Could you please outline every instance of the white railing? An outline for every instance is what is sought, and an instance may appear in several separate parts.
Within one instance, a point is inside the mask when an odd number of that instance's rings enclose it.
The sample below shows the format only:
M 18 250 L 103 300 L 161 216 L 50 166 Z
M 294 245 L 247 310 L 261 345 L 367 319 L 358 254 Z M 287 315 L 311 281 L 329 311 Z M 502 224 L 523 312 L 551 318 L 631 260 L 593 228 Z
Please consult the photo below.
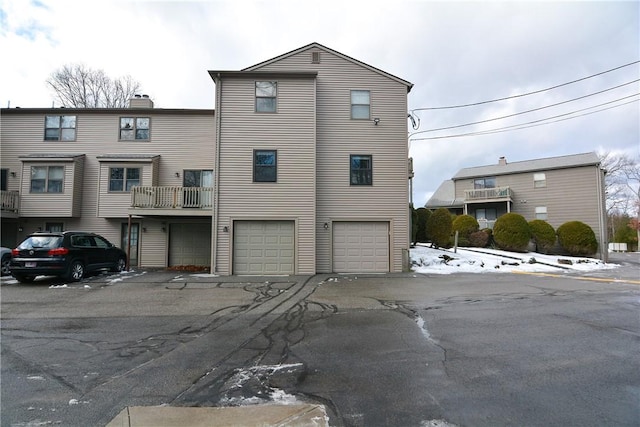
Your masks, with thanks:
M 170 209 L 193 208 L 205 209 L 212 208 L 213 196 L 213 187 L 187 187 L 165 186 L 136 186 L 131 189 L 131 208 L 156 209 Z
M 496 220 L 478 219 L 479 228 L 480 230 L 487 229 L 493 229 Z
M 5 212 L 9 212 L 18 213 L 19 209 L 19 191 L 6 191 L 2 190 L 1 193 L 0 200 L 1 210 Z
M 465 200 L 478 200 L 501 199 L 507 199 L 511 198 L 511 192 L 510 187 L 498 187 L 494 188 L 487 188 L 481 189 L 465 190 Z

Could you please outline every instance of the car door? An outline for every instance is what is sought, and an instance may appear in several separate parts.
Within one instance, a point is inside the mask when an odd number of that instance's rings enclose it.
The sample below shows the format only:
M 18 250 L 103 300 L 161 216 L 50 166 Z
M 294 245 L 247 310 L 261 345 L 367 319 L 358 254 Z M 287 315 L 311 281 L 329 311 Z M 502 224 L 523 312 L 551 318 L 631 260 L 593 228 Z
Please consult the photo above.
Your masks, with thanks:
M 112 267 L 116 264 L 120 255 L 119 250 L 103 237 L 96 235 L 94 238 L 97 248 L 102 251 L 103 255 L 103 261 L 102 268 Z
M 78 258 L 82 259 L 85 264 L 85 269 L 89 271 L 100 267 L 105 261 L 105 252 L 97 247 L 93 236 L 89 235 L 80 234 L 71 236 L 71 241 L 74 251 Z

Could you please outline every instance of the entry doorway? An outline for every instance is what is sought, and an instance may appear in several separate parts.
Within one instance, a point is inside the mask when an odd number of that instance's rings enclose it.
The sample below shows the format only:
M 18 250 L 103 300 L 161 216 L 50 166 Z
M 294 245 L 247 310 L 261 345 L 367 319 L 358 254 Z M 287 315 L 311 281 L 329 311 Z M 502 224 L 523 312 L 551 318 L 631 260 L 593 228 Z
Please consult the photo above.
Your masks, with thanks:
M 129 258 L 129 266 L 138 266 L 139 238 L 139 230 L 140 228 L 139 223 L 132 223 L 131 226 L 130 253 L 128 256 Z M 129 244 L 128 223 L 122 223 L 121 230 L 121 248 L 126 251 Z

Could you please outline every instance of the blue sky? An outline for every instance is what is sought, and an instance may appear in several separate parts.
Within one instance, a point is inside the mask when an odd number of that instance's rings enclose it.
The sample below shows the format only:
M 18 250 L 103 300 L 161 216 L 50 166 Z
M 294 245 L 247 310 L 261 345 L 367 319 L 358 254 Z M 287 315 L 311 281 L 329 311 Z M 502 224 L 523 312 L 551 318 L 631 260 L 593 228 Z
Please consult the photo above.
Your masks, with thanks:
M 160 108 L 213 108 L 214 87 L 207 69 L 241 69 L 315 41 L 414 83 L 409 96 L 409 109 L 467 104 L 527 93 L 569 82 L 640 60 L 640 1 L 615 2 L 525 2 L 343 1 L 307 2 L 290 0 L 260 1 L 134 1 L 0 0 L 0 48 L 4 57 L 0 85 L 0 106 L 51 107 L 54 98 L 44 83 L 50 73 L 65 64 L 82 63 L 114 77 L 132 75 Z M 414 203 L 422 206 L 439 185 L 462 168 L 496 163 L 501 155 L 512 161 L 596 151 L 608 151 L 640 156 L 640 109 L 637 96 L 610 105 L 610 110 L 536 127 L 492 134 L 425 140 L 415 138 L 475 132 L 535 121 L 580 110 L 640 93 L 640 84 L 636 83 L 550 108 L 476 125 L 416 135 L 410 142 L 410 153 L 415 159 Z M 640 66 L 636 64 L 542 93 L 471 107 L 416 111 L 421 131 L 487 120 L 566 101 L 640 79 Z

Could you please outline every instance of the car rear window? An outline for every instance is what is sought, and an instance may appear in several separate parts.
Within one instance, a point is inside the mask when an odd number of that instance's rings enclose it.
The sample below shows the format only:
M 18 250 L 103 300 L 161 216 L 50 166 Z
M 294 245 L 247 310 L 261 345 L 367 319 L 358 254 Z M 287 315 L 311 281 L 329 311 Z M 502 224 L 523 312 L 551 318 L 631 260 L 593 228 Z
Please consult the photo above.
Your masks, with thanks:
M 62 236 L 30 236 L 18 246 L 18 249 L 25 249 L 52 248 L 56 248 L 61 246 L 63 238 Z

